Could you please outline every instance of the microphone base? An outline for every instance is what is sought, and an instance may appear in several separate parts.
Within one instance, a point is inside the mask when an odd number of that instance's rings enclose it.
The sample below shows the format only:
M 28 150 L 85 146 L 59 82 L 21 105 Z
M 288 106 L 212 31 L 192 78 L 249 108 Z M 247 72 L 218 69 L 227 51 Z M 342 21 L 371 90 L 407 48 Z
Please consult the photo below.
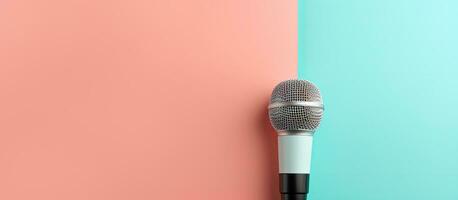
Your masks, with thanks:
M 281 200 L 307 200 L 307 194 L 281 194 Z
M 280 182 L 280 187 L 281 199 L 284 200 L 306 200 L 309 189 L 309 174 L 303 174 L 285 173 L 281 173 L 279 174 Z

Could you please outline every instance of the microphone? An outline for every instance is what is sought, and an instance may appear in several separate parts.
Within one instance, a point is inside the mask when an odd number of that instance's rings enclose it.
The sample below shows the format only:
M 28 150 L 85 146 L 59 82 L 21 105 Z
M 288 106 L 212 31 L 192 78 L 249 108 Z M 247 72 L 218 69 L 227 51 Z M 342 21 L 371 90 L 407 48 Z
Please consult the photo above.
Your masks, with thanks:
M 269 106 L 268 105 L 270 122 L 278 134 L 278 148 L 279 168 L 280 190 L 282 200 L 306 200 L 309 189 L 311 153 L 312 149 L 312 139 L 315 131 L 319 126 L 323 113 L 324 109 L 321 96 L 317 87 L 309 81 L 303 80 L 288 80 L 280 83 L 273 90 Z

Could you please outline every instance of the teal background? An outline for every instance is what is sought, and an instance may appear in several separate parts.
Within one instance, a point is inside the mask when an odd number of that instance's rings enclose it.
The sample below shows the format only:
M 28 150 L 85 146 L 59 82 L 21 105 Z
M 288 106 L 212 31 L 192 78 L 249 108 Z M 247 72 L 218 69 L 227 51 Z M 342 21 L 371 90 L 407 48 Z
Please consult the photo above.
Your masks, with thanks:
M 314 139 L 310 200 L 427 200 L 458 200 L 458 104 L 458 1 L 448 0 L 371 0 L 299 0 L 299 78 L 311 80 L 320 87 L 326 108 L 324 120 Z

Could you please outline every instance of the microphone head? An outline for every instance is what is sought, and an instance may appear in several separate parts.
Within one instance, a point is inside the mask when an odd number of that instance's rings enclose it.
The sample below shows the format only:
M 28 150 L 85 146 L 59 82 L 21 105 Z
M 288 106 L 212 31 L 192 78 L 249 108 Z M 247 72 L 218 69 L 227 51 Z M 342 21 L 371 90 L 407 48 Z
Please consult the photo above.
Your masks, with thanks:
M 273 89 L 269 107 L 269 116 L 271 123 L 274 128 L 280 135 L 303 134 L 311 135 L 319 126 L 323 113 L 324 109 L 320 93 L 317 87 L 309 81 L 303 80 L 288 80 L 280 83 Z

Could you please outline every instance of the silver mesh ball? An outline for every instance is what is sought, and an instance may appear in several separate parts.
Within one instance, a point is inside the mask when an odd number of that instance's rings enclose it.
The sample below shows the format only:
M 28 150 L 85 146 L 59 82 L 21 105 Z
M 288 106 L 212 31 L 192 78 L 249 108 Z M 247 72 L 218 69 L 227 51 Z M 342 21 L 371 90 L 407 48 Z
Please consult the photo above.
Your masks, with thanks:
M 304 80 L 288 80 L 280 83 L 276 86 L 272 93 L 271 99 L 271 103 L 280 102 L 303 101 L 316 101 L 321 102 L 321 97 L 320 93 L 318 89 L 315 85 L 308 81 Z
M 295 102 L 314 102 L 321 103 L 322 101 L 320 93 L 317 87 L 313 84 L 305 80 L 289 80 L 282 82 L 276 86 L 272 93 L 270 104 L 284 105 L 269 108 L 269 115 L 272 126 L 278 131 L 300 131 L 313 132 L 319 126 L 323 113 L 323 108 L 321 107 L 306 106 L 300 105 L 288 105 L 288 103 Z

